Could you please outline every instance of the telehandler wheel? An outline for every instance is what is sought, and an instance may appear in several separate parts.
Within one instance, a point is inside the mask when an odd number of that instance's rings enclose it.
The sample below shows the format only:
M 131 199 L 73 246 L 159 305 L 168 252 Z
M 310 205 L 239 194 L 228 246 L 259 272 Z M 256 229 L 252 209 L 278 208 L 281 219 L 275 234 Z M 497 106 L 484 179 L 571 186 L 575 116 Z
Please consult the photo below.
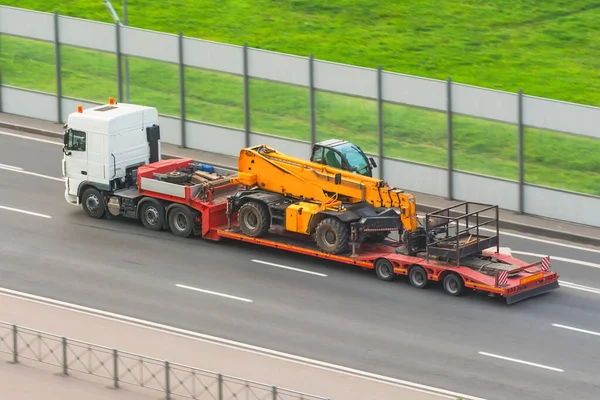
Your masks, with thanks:
M 97 219 L 104 217 L 106 206 L 102 195 L 96 188 L 90 187 L 85 189 L 82 195 L 81 199 L 81 203 L 82 207 L 89 217 Z
M 336 254 L 342 253 L 346 251 L 348 247 L 349 237 L 349 230 L 346 224 L 343 223 L 337 219 L 332 217 L 325 218 L 317 227 L 315 234 L 315 239 L 319 248 L 325 253 Z
M 464 289 L 464 282 L 461 277 L 454 273 L 450 273 L 444 277 L 443 284 L 444 291 L 449 295 L 458 297 L 463 293 Z
M 416 288 L 422 289 L 426 286 L 428 282 L 427 278 L 427 274 L 424 268 L 418 265 L 417 265 L 410 268 L 408 276 L 409 277 L 409 281 L 412 286 Z
M 375 264 L 375 271 L 378 278 L 385 281 L 391 281 L 396 280 L 397 276 L 394 272 L 392 263 L 388 260 L 383 258 L 378 260 Z
M 259 237 L 264 235 L 270 230 L 270 217 L 268 211 L 264 205 L 264 204 L 254 201 L 250 201 L 241 206 L 238 215 L 238 221 L 240 228 L 245 235 L 252 237 Z

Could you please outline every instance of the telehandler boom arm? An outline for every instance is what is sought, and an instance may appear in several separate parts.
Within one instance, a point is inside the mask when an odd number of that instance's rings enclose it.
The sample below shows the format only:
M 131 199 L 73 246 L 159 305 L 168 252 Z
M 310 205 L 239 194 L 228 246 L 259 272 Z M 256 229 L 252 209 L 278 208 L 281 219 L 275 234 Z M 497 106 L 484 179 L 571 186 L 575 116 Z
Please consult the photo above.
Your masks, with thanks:
M 232 183 L 258 187 L 263 190 L 282 194 L 303 201 L 309 201 L 318 204 L 322 210 L 343 210 L 343 204 L 365 202 L 377 207 L 392 207 L 401 209 L 401 221 L 406 231 L 414 231 L 418 228 L 416 213 L 416 207 L 414 195 L 388 185 L 385 181 L 369 177 L 317 163 L 288 156 L 281 153 L 265 145 L 259 145 L 241 150 L 238 161 L 238 178 L 232 178 Z

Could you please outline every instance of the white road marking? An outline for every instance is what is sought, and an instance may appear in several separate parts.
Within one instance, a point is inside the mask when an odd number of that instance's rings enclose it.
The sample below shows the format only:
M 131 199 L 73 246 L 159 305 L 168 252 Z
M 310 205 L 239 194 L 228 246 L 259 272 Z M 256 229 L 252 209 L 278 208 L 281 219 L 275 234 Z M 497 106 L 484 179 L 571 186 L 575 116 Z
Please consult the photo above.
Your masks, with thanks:
M 596 268 L 600 268 L 600 264 L 585 261 L 577 260 L 556 256 L 550 256 L 551 260 L 556 260 L 565 262 L 575 264 Z M 542 254 L 526 252 L 513 250 L 512 253 L 517 254 L 535 257 L 542 258 L 546 256 L 545 254 Z
M 4 210 L 16 212 L 34 216 L 36 216 L 49 219 L 52 218 L 51 216 L 43 214 L 33 212 L 19 209 L 10 207 L 2 206 L 0 204 L 0 209 L 4 209 Z
M 452 399 L 459 397 L 465 400 L 486 400 L 481 398 L 434 387 L 371 373 L 317 360 L 226 339 L 182 329 L 149 321 L 87 307 L 0 287 L 0 293 L 6 296 L 44 305 L 118 322 L 125 324 L 199 341 L 237 350 L 281 360 L 337 373 L 343 375 L 355 377 L 388 385 L 436 395 L 443 398 Z
M 22 134 L 18 134 L 1 131 L 0 130 L 0 134 L 3 135 L 15 137 L 19 138 L 24 139 L 41 142 L 60 146 L 63 146 L 63 143 L 44 139 L 27 136 L 26 136 Z
M 586 251 L 600 254 L 600 249 L 596 249 L 567 244 L 538 238 L 530 236 L 526 236 L 507 232 L 501 230 L 500 233 L 501 235 L 510 236 L 522 239 L 529 240 L 561 247 L 569 248 L 577 250 Z M 495 230 L 483 228 L 480 228 L 480 230 L 491 232 L 496 232 Z
M 6 168 L 16 170 L 23 170 L 23 168 L 18 167 L 4 164 L 0 164 L 0 168 Z
M 241 301 L 246 302 L 252 303 L 253 301 L 249 299 L 239 297 L 225 294 L 211 291 L 194 287 L 178 284 L 176 284 L 177 287 L 191 290 L 201 292 L 218 296 L 224 297 Z
M 581 285 L 560 280 L 559 281 L 559 282 L 561 286 L 573 289 L 592 293 L 596 294 L 600 294 L 600 289 Z
M 63 182 L 65 182 L 65 178 L 59 178 L 27 171 L 26 171 L 21 168 L 2 164 L 0 164 L 0 169 L 30 175 L 39 177 L 52 180 Z
M 323 277 L 327 277 L 327 275 L 325 274 L 315 272 L 307 270 L 295 268 L 269 262 L 258 260 L 253 259 L 252 262 L 268 265 L 284 269 L 310 274 L 319 276 Z
M 480 355 L 491 357 L 514 362 L 537 367 L 554 371 L 559 372 L 564 372 L 564 370 L 562 369 L 557 368 L 544 365 L 530 362 L 512 358 L 507 357 L 493 354 L 484 352 L 479 352 Z
M 515 237 L 521 239 L 539 242 L 539 243 L 543 243 L 578 250 L 591 252 L 600 254 L 600 249 L 597 249 L 584 247 L 548 240 L 535 237 L 512 233 L 500 230 L 500 235 Z M 495 233 L 497 230 L 481 227 L 480 231 Z M 426 216 L 423 214 L 418 214 L 419 217 L 423 218 Z M 465 227 L 465 224 L 459 224 L 460 226 Z M 434 206 L 428 206 L 433 207 Z
M 598 336 L 600 336 L 600 332 L 596 332 L 588 330 L 577 328 L 559 324 L 552 324 L 552 326 L 565 329 L 574 331 L 588 334 Z

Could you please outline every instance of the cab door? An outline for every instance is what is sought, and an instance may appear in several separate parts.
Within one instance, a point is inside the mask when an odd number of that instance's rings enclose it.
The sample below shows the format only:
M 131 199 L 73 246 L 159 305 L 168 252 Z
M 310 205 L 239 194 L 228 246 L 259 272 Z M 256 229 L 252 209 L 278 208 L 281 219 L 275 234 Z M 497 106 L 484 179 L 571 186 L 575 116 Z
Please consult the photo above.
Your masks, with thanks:
M 66 179 L 68 179 L 68 194 L 76 196 L 80 183 L 87 180 L 88 170 L 87 143 L 87 132 L 70 129 L 66 132 L 65 137 L 63 150 L 65 157 L 65 171 Z

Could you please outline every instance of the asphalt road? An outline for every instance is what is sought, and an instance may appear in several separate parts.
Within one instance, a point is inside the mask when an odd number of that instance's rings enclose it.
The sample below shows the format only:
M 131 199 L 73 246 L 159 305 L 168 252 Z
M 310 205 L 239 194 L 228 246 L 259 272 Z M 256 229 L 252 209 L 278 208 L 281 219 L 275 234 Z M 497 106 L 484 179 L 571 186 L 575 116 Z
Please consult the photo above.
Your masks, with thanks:
M 599 248 L 591 251 L 504 235 L 501 244 L 517 251 L 563 257 L 566 261 L 552 261 L 567 288 L 508 307 L 501 302 L 476 294 L 452 299 L 436 286 L 423 290 L 411 288 L 404 278 L 391 284 L 377 280 L 372 272 L 235 242 L 214 243 L 197 239 L 177 239 L 168 232 L 152 233 L 133 221 L 88 219 L 80 207 L 68 205 L 63 198 L 64 182 L 22 172 L 61 178 L 61 148 L 52 144 L 0 135 L 0 286 L 247 343 L 388 376 L 492 399 L 597 399 L 600 392 L 600 292 Z M 326 275 L 316 275 L 251 261 L 263 261 Z M 574 331 L 553 324 L 584 329 L 593 333 Z M 175 285 L 183 285 L 211 292 L 193 290 Z M 197 365 L 202 365 L 202 355 L 198 355 Z M 534 256 L 522 256 L 526 260 L 535 260 Z

